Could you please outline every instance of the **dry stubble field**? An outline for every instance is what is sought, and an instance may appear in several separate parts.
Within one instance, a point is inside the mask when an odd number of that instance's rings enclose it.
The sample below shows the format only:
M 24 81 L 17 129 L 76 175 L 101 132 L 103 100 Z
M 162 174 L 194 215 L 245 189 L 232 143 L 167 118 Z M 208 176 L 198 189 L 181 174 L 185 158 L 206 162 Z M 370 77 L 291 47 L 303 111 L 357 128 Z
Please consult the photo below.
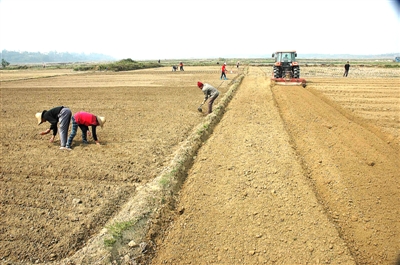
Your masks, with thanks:
M 20 71 L 12 73 L 1 72 L 2 117 L 1 144 L 2 148 L 1 175 L 1 224 L 0 259 L 5 262 L 40 262 L 63 259 L 74 253 L 111 218 L 126 201 L 135 194 L 137 187 L 145 184 L 157 176 L 168 163 L 175 149 L 204 117 L 196 109 L 203 96 L 196 86 L 197 80 L 207 81 L 216 86 L 222 83 L 220 90 L 224 93 L 229 87 L 229 81 L 220 82 L 218 67 L 187 67 L 185 72 L 170 72 L 169 68 L 117 73 L 84 73 L 76 74 L 66 70 L 51 74 L 51 78 L 44 78 L 43 72 Z M 356 117 L 360 117 L 367 128 L 378 135 L 387 142 L 389 148 L 399 151 L 399 71 L 376 68 L 354 69 L 348 79 L 340 78 L 341 70 L 334 68 L 304 67 L 301 74 L 310 81 L 309 88 L 317 95 L 322 94 Z M 87 146 L 81 145 L 79 132 L 75 139 L 71 153 L 58 150 L 58 142 L 52 144 L 47 141 L 49 137 L 37 135 L 49 124 L 36 125 L 34 113 L 59 105 L 69 106 L 73 113 L 82 110 L 105 116 L 107 121 L 103 129 L 98 131 L 102 146 L 98 147 L 92 143 Z M 353 231 L 367 230 L 369 239 L 383 231 L 371 230 L 369 220 L 378 204 L 387 223 L 395 222 L 390 216 L 399 216 L 398 208 L 393 208 L 393 196 L 398 195 L 399 187 L 398 181 L 391 189 L 392 194 L 375 195 L 376 201 L 367 201 L 365 210 L 369 217 L 347 216 L 353 222 L 361 224 Z M 281 115 L 297 146 L 306 150 L 307 146 L 302 146 L 301 140 L 313 133 L 297 126 L 293 115 L 285 116 L 285 105 L 281 105 Z M 336 182 L 316 179 L 316 186 L 321 185 L 321 200 L 344 202 L 339 198 L 322 197 L 333 196 L 331 192 L 323 190 L 323 184 L 332 187 Z M 294 99 L 280 90 L 275 92 L 278 103 L 280 97 L 287 97 L 282 102 L 305 99 Z M 365 161 L 371 168 L 383 158 L 372 157 Z M 398 172 L 390 168 L 391 179 L 399 178 Z M 308 149 L 317 151 L 321 143 L 316 142 Z M 321 124 L 327 129 L 335 128 L 336 124 Z M 346 234 L 347 230 L 341 232 L 351 240 L 358 237 Z M 313 157 L 318 165 L 324 163 L 317 157 Z M 382 256 L 386 255 L 386 249 L 381 249 Z M 383 188 L 385 180 L 377 184 Z M 366 244 L 375 244 L 371 239 Z M 334 203 L 326 207 L 335 208 Z M 391 246 L 399 246 L 397 241 Z M 344 155 L 337 150 L 339 157 Z M 333 142 L 326 148 L 332 148 Z M 330 168 L 325 172 L 334 172 Z

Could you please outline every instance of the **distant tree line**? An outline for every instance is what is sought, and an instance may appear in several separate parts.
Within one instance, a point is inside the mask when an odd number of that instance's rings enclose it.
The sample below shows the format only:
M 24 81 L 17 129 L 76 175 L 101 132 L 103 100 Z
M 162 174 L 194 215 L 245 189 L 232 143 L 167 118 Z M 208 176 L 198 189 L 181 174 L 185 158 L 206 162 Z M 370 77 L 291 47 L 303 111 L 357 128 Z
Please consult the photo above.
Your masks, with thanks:
M 162 65 L 158 63 L 154 62 L 138 62 L 128 58 L 129 59 L 125 59 L 118 61 L 114 62 L 105 64 L 96 64 L 82 65 L 75 67 L 74 68 L 75 71 L 89 71 L 93 70 L 98 71 L 116 71 L 114 72 L 123 71 L 127 71 L 141 69 L 153 68 L 162 67 Z
M 12 64 L 35 63 L 60 63 L 83 62 L 91 62 L 108 61 L 112 61 L 116 60 L 113 57 L 101 54 L 95 53 L 86 54 L 82 53 L 73 53 L 52 51 L 47 53 L 33 52 L 19 52 L 15 51 L 1 50 L 1 58 L 8 62 Z

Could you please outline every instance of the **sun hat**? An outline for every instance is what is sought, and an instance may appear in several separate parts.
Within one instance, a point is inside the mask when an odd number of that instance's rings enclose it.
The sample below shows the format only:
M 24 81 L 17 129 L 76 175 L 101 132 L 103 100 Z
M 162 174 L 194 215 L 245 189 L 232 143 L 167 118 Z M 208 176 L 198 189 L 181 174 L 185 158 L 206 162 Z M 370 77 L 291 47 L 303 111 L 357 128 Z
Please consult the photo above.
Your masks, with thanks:
M 203 83 L 199 82 L 197 82 L 198 87 L 201 88 L 203 85 Z
M 224 65 L 226 65 L 226 62 L 224 62 Z
M 38 121 L 38 125 L 41 125 L 39 124 L 43 123 L 42 118 L 43 113 L 47 111 L 45 109 L 43 112 L 39 112 L 35 114 L 35 118 L 36 117 Z
M 103 128 L 103 126 L 106 121 L 105 117 L 97 116 L 96 117 L 98 122 L 101 127 Z

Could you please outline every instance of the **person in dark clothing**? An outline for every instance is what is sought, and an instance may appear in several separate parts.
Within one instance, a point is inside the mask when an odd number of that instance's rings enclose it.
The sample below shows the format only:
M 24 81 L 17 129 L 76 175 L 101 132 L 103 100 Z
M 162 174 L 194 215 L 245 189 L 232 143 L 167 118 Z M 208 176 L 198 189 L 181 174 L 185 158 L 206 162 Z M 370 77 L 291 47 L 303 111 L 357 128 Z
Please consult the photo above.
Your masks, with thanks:
M 350 66 L 350 65 L 348 60 L 344 67 L 345 69 L 345 73 L 344 71 L 343 77 L 347 77 L 348 75 L 349 70 Z
M 36 117 L 38 121 L 38 125 L 42 124 L 42 123 L 47 121 L 51 124 L 50 128 L 44 131 L 40 132 L 40 135 L 44 135 L 50 133 L 51 129 L 53 132 L 53 134 L 49 141 L 54 143 L 54 139 L 58 131 L 57 124 L 60 123 L 60 145 L 61 145 L 60 149 L 66 149 L 67 136 L 70 122 L 72 114 L 69 108 L 63 106 L 59 106 L 51 109 L 42 111 L 43 112 L 36 113 L 35 117 Z
M 72 127 L 70 135 L 67 142 L 66 147 L 69 150 L 71 150 L 72 141 L 76 135 L 78 125 L 82 131 L 82 142 L 86 144 L 88 143 L 87 138 L 87 134 L 92 135 L 92 136 L 98 146 L 100 143 L 97 137 L 96 128 L 98 126 L 104 127 L 103 126 L 105 122 L 105 117 L 97 116 L 94 115 L 90 113 L 84 112 L 78 112 L 73 116 L 72 117 Z M 92 127 L 92 133 L 90 133 L 88 125 Z
M 179 68 L 180 66 L 180 71 L 184 71 L 183 67 L 183 63 L 181 62 L 180 61 Z

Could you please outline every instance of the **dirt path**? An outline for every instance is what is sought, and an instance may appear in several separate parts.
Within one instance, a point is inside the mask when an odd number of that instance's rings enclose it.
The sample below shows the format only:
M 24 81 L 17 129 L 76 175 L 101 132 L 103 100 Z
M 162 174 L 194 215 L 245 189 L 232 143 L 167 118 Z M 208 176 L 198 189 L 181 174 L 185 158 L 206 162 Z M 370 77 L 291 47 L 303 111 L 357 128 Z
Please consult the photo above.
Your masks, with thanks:
M 290 140 L 273 99 L 268 80 L 260 68 L 251 68 L 249 72 L 220 122 L 209 139 L 200 150 L 194 164 L 182 189 L 178 208 L 181 215 L 178 215 L 159 244 L 153 264 L 272 264 L 303 264 L 308 263 L 355 264 L 346 243 L 340 237 L 338 231 L 315 196 L 310 180 L 306 176 L 296 152 L 291 148 Z

